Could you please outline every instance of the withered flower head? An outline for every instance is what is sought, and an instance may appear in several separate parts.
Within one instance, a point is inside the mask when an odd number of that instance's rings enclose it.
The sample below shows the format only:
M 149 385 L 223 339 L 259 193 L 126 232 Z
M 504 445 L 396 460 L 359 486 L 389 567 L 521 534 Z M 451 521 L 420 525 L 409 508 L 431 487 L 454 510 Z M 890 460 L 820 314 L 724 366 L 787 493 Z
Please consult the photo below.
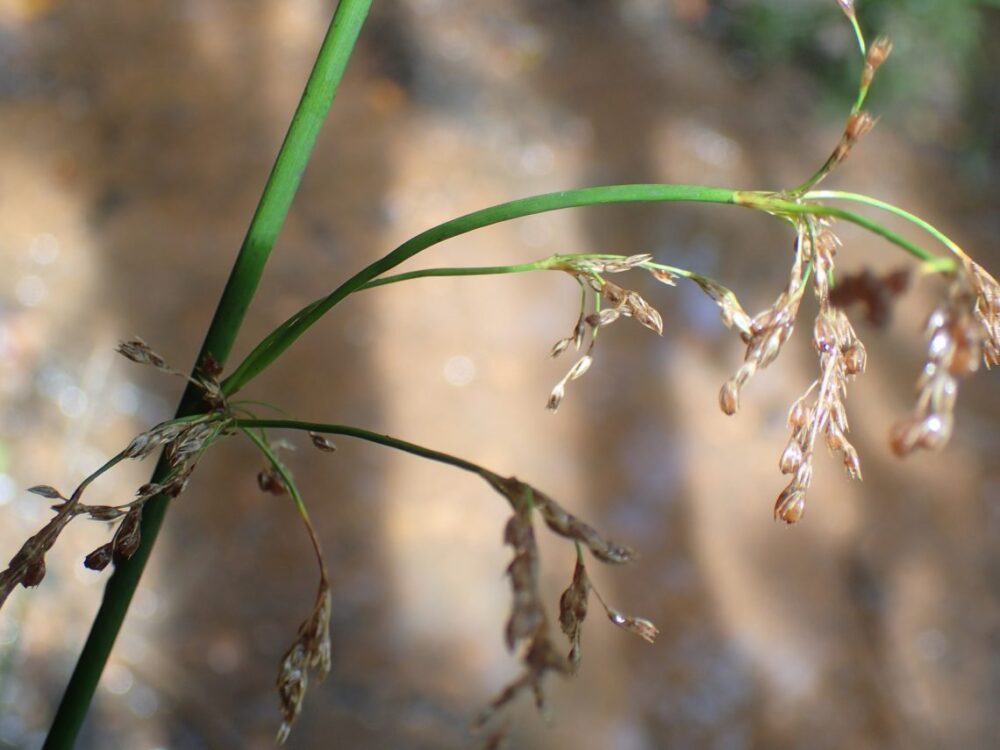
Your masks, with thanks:
M 331 663 L 329 631 L 332 604 L 329 585 L 325 577 L 321 581 L 315 604 L 311 616 L 300 625 L 297 637 L 284 655 L 277 679 L 280 707 L 283 719 L 276 738 L 279 745 L 283 744 L 289 735 L 292 725 L 299 715 L 308 686 L 309 672 L 315 669 L 320 682 L 329 674 Z

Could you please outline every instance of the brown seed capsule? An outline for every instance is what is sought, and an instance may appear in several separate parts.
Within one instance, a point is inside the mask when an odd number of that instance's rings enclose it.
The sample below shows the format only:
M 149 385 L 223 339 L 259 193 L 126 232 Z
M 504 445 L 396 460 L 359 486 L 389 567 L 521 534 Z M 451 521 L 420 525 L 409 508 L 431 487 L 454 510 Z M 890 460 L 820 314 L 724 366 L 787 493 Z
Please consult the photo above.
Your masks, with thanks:
M 793 482 L 781 492 L 777 500 L 774 509 L 774 514 L 775 520 L 779 519 L 790 525 L 799 521 L 804 516 L 805 502 L 804 494 L 799 488 L 797 484 Z
M 258 485 L 261 491 L 267 493 L 277 495 L 282 495 L 286 494 L 287 490 L 283 481 L 280 476 L 274 468 L 269 468 L 260 471 L 257 476 Z
M 845 448 L 843 456 L 843 464 L 848 475 L 851 479 L 862 480 L 862 475 L 859 456 L 856 450 L 852 445 L 848 444 Z
M 99 505 L 101 506 L 86 506 L 86 511 L 91 519 L 101 521 L 109 521 L 114 520 L 125 514 L 125 511 L 111 506 Z
M 844 354 L 844 359 L 845 373 L 850 376 L 856 375 L 864 373 L 866 366 L 866 352 L 864 346 L 859 342 L 850 346 Z
M 869 132 L 875 126 L 875 118 L 868 112 L 861 111 L 852 113 L 848 119 L 845 130 L 845 134 L 850 142 L 855 141 Z
M 97 571 L 101 571 L 105 569 L 112 560 L 112 544 L 108 543 L 99 547 L 86 556 L 84 560 L 84 565 L 89 569 Z
M 804 399 L 800 398 L 794 403 L 789 412 L 787 422 L 790 429 L 795 430 L 801 429 L 807 422 L 809 418 L 809 409 L 805 404 Z
M 873 73 L 883 64 L 890 54 L 893 46 L 891 40 L 886 36 L 879 36 L 871 45 L 868 50 L 866 58 L 866 63 L 871 69 Z
M 38 485 L 28 489 L 27 492 L 39 495 L 51 499 L 65 499 L 57 489 L 47 485 Z
M 788 444 L 783 452 L 779 461 L 779 465 L 780 471 L 784 474 L 791 474 L 796 472 L 802 463 L 803 459 L 803 454 L 802 449 L 798 441 L 793 438 Z
M 314 432 L 309 432 L 309 435 L 314 446 L 319 450 L 326 452 L 334 452 L 338 449 L 334 443 L 324 436 Z
M 114 551 L 122 558 L 127 559 L 131 557 L 138 548 L 141 538 L 140 529 L 141 509 L 135 508 L 128 513 L 121 523 L 115 535 L 112 543 Z
M 724 413 L 728 415 L 734 415 L 737 411 L 739 407 L 739 387 L 734 380 L 729 380 L 723 386 L 720 391 L 719 399 L 721 408 Z
M 44 558 L 38 558 L 28 566 L 20 581 L 24 588 L 37 586 L 44 579 L 46 568 Z

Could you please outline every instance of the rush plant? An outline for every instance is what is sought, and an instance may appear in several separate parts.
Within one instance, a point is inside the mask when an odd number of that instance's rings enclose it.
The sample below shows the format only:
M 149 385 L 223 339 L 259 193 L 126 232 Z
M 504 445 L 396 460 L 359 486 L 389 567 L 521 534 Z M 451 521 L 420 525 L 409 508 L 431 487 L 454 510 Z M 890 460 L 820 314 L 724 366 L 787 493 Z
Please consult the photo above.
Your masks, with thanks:
M 337 592 L 331 588 L 321 548 L 296 481 L 280 457 L 275 432 L 303 431 L 319 452 L 336 450 L 329 436 L 349 436 L 475 473 L 507 501 L 511 512 L 503 536 L 513 555 L 507 571 L 514 601 L 504 630 L 507 647 L 518 654 L 524 670 L 476 719 L 494 747 L 504 734 L 495 715 L 522 692 L 531 692 L 541 707 L 546 674 L 572 675 L 581 661 L 581 631 L 592 592 L 611 622 L 651 642 L 658 633 L 653 622 L 614 610 L 593 586 L 586 571 L 589 557 L 608 564 L 628 563 L 633 551 L 612 542 L 532 484 L 492 472 L 474 462 L 354 426 L 300 419 L 260 417 L 257 402 L 241 399 L 239 393 L 310 328 L 352 294 L 421 277 L 553 272 L 570 277 L 582 290 L 576 326 L 551 350 L 554 358 L 572 349 L 579 356 L 548 395 L 548 410 L 557 411 L 570 385 L 593 366 L 597 339 L 606 328 L 628 317 L 660 336 L 664 328 L 660 313 L 644 298 L 617 281 L 631 273 L 648 273 L 664 284 L 692 283 L 717 304 L 722 320 L 746 345 L 744 360 L 721 388 L 718 402 L 726 415 L 737 413 L 744 384 L 778 357 L 795 328 L 802 299 L 811 292 L 819 304 L 811 339 L 819 361 L 815 380 L 791 405 L 788 416 L 789 440 L 777 463 L 789 482 L 774 504 L 774 518 L 789 524 L 802 520 L 819 442 L 840 458 L 849 477 L 861 480 L 862 460 L 850 441 L 846 403 L 849 383 L 864 372 L 868 355 L 844 309 L 852 300 L 886 300 L 906 285 L 904 276 L 862 279 L 837 274 L 838 223 L 849 222 L 878 235 L 913 259 L 917 273 L 941 275 L 949 289 L 926 325 L 928 352 L 914 411 L 891 430 L 890 443 L 897 454 L 943 447 L 952 432 L 958 383 L 981 365 L 1000 364 L 1000 284 L 940 230 L 902 209 L 866 195 L 818 188 L 876 122 L 863 107 L 873 78 L 892 50 L 886 37 L 867 43 L 851 0 L 837 0 L 854 30 L 862 61 L 858 92 L 839 141 L 821 167 L 796 187 L 776 190 L 745 190 L 689 185 L 645 184 L 587 187 L 514 200 L 452 219 L 407 240 L 274 328 L 236 367 L 228 368 L 228 357 L 372 1 L 341 0 L 218 306 L 175 418 L 148 428 L 67 495 L 45 484 L 30 490 L 54 502 L 52 519 L 18 550 L 0 576 L 0 605 L 17 585 L 36 586 L 45 575 L 45 555 L 71 520 L 84 517 L 117 524 L 110 538 L 82 561 L 90 569 L 114 568 L 102 605 L 51 727 L 46 748 L 72 746 L 171 500 L 183 492 L 203 455 L 230 436 L 253 443 L 270 467 L 257 477 L 262 491 L 288 496 L 302 519 L 319 567 L 316 599 L 278 667 L 281 743 L 301 711 L 311 676 L 324 677 L 330 666 L 329 620 Z M 638 202 L 699 202 L 734 206 L 765 213 L 787 224 L 795 243 L 787 282 L 769 307 L 751 316 L 725 284 L 648 254 L 561 254 L 514 266 L 430 268 L 392 275 L 393 268 L 441 242 L 487 226 L 543 212 L 603 204 Z M 576 547 L 576 566 L 559 602 L 558 623 L 570 647 L 558 646 L 539 589 L 539 562 L 535 520 Z M 90 505 L 83 500 L 88 484 L 120 462 L 145 458 L 160 455 L 152 477 L 130 500 L 117 505 Z M 908 240 L 856 209 L 885 211 L 924 229 L 935 251 Z M 132 361 L 177 374 L 145 341 L 135 339 L 121 343 L 119 352 Z

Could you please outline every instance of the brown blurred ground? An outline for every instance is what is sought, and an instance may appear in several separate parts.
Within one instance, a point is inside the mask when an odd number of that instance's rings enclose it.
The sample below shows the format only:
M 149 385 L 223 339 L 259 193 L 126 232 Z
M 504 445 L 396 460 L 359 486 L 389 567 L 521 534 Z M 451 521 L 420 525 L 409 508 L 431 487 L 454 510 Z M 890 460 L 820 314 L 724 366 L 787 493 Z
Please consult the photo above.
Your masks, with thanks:
M 635 641 L 594 616 L 585 629 L 583 673 L 569 683 L 553 681 L 551 723 L 520 706 L 511 746 L 518 748 L 991 748 L 1000 745 L 1000 600 L 1000 486 L 997 375 L 984 373 L 963 387 L 958 434 L 945 452 L 898 463 L 884 444 L 889 424 L 907 409 L 921 358 L 920 325 L 942 288 L 921 281 L 884 331 L 857 324 L 870 352 L 870 373 L 851 388 L 849 410 L 866 482 L 851 485 L 832 460 L 821 459 L 806 521 L 788 530 L 770 521 L 787 406 L 814 378 L 815 360 L 802 336 L 748 389 L 739 418 L 719 414 L 715 394 L 740 359 L 739 345 L 720 329 L 713 305 L 692 290 L 632 280 L 665 314 L 663 341 L 625 320 L 601 335 L 595 364 L 554 418 L 541 408 L 566 363 L 546 360 L 547 349 L 572 326 L 578 293 L 568 278 L 541 276 L 420 281 L 360 295 L 309 334 L 247 392 L 303 417 L 358 424 L 461 455 L 533 482 L 643 555 L 631 569 L 592 571 L 613 604 L 655 620 L 663 632 L 655 646 Z M 68 489 L 136 432 L 169 415 L 182 383 L 144 371 L 111 354 L 117 340 L 138 333 L 182 370 L 196 351 L 331 10 L 320 1 L 26 3 L 0 5 L 0 251 L 5 271 L 0 283 L 0 550 L 12 550 L 45 519 L 45 502 L 22 491 L 42 481 Z M 663 2 L 409 2 L 377 3 L 248 321 L 238 354 L 291 313 L 403 239 L 443 219 L 514 197 L 586 184 L 659 181 L 779 188 L 800 179 L 826 154 L 838 131 L 810 109 L 817 93 L 799 70 L 748 80 L 724 49 L 703 40 Z M 517 670 L 500 637 L 508 603 L 503 501 L 478 483 L 444 468 L 343 440 L 333 457 L 302 450 L 290 457 L 334 570 L 333 673 L 309 697 L 289 748 L 469 748 L 469 719 Z M 213 453 L 171 515 L 79 745 L 85 748 L 266 748 L 278 724 L 273 680 L 280 655 L 308 610 L 315 582 L 307 542 L 288 503 L 255 492 L 256 455 L 235 442 Z M 729 283 L 753 310 L 768 304 L 783 283 L 790 239 L 776 222 L 727 208 L 645 205 L 548 214 L 494 228 L 437 247 L 416 265 L 490 264 L 528 260 L 558 252 L 651 252 Z M 38 747 L 98 601 L 104 578 L 79 564 L 107 533 L 81 521 L 64 536 L 37 591 L 16 593 L 0 615 L 0 747 Z M 995 202 L 952 184 L 948 163 L 899 139 L 886 119 L 831 183 L 894 201 L 925 215 L 997 271 Z M 842 268 L 895 268 L 904 258 L 846 226 Z M 552 608 L 572 571 L 572 549 L 545 541 L 543 570 Z M 126 467 L 95 489 L 121 502 L 146 476 L 144 467 Z M 697 18 L 702 3 L 680 5 L 684 18 Z

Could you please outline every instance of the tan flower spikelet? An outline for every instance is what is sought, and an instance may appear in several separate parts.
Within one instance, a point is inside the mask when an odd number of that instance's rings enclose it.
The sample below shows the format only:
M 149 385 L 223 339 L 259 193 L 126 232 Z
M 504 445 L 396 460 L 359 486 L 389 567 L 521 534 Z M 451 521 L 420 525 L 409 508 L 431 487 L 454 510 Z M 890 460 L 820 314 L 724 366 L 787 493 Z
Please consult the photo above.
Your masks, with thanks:
M 326 677 L 331 667 L 331 656 L 329 632 L 331 612 L 331 595 L 327 579 L 322 577 L 313 611 L 300 627 L 296 638 L 283 657 L 277 680 L 277 684 L 283 721 L 278 731 L 276 740 L 278 744 L 283 744 L 289 735 L 292 725 L 300 714 L 308 685 L 310 671 L 316 670 L 320 682 Z

